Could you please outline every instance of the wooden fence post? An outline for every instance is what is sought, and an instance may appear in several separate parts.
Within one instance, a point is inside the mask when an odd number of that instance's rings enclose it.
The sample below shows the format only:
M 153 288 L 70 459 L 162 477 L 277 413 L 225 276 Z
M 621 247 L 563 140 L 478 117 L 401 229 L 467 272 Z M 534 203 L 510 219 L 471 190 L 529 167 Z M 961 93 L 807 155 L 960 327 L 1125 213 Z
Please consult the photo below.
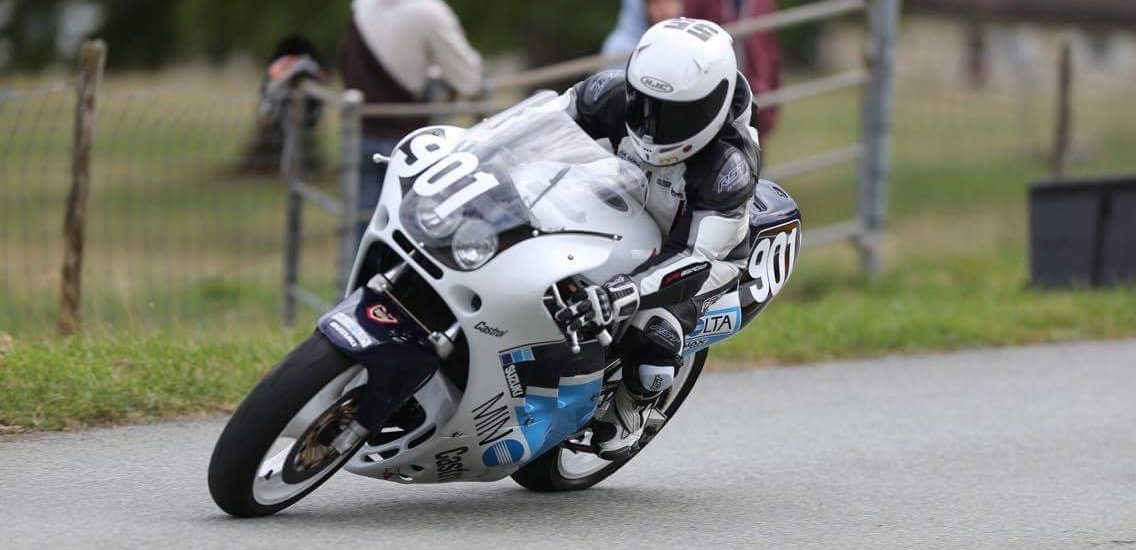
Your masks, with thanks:
M 82 48 L 80 59 L 80 71 L 77 87 L 77 97 L 72 154 L 71 187 L 67 200 L 64 227 L 65 250 L 62 271 L 59 332 L 64 335 L 74 334 L 79 328 L 80 314 L 81 280 L 86 213 L 90 184 L 91 149 L 93 144 L 98 90 L 102 79 L 106 56 L 106 44 L 100 40 L 86 42 Z
M 1072 138 L 1073 110 L 1072 105 L 1073 69 L 1073 60 L 1072 41 L 1067 38 L 1062 42 L 1059 57 L 1059 73 L 1057 111 L 1057 121 L 1050 167 L 1051 177 L 1054 181 L 1063 179 L 1066 173 L 1072 144 Z

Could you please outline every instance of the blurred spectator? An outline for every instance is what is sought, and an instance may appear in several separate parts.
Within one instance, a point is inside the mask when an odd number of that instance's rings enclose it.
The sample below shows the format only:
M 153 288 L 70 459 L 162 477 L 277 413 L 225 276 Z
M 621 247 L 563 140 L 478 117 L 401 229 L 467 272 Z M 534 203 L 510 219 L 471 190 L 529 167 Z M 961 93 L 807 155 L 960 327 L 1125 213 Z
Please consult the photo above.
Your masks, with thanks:
M 260 86 L 257 128 L 252 140 L 246 149 L 240 168 L 244 173 L 271 173 L 280 170 L 282 146 L 284 142 L 286 120 L 290 114 L 290 104 L 293 91 L 302 82 L 309 79 L 324 82 L 329 79 L 314 45 L 305 37 L 297 34 L 288 36 L 279 42 L 271 56 Z M 304 105 L 303 123 L 304 131 L 301 145 L 305 170 L 317 170 L 322 164 L 319 149 L 316 145 L 316 134 L 310 131 L 318 124 L 323 105 L 317 99 L 307 99 Z
M 779 89 L 782 58 L 780 47 L 774 32 L 766 31 L 750 35 L 735 42 L 735 48 L 739 69 L 747 79 L 755 95 Z M 724 25 L 745 18 L 770 14 L 777 10 L 773 0 L 685 0 L 684 16 L 694 18 L 706 19 Z M 776 106 L 759 109 L 754 120 L 763 140 L 774 130 L 780 109 Z
M 605 40 L 602 50 L 602 54 L 626 53 L 632 50 L 649 27 L 658 22 L 668 19 L 679 17 L 683 11 L 683 0 L 623 0 L 621 9 L 616 27 Z M 623 68 L 624 63 L 619 63 L 612 68 Z
M 443 0 L 352 0 L 352 17 L 340 42 L 339 63 L 345 86 L 362 91 L 366 103 L 408 103 L 420 101 L 428 86 L 428 75 L 436 75 L 461 95 L 472 95 L 480 91 L 483 86 L 481 57 L 468 42 L 457 17 Z M 360 209 L 372 209 L 377 204 L 385 167 L 375 165 L 370 158 L 376 153 L 389 155 L 397 141 L 410 132 L 429 123 L 426 117 L 365 118 L 363 126 Z

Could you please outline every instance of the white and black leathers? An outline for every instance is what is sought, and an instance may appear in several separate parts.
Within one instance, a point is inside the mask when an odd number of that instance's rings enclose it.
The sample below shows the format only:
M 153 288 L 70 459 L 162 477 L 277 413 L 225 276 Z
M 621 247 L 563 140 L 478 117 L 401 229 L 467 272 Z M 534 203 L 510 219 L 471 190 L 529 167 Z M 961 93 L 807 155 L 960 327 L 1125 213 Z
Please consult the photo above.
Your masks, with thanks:
M 639 166 L 648 178 L 650 189 L 647 208 L 666 238 L 659 252 L 629 275 L 637 283 L 641 297 L 640 309 L 631 322 L 647 338 L 640 361 L 658 364 L 661 360 L 678 365 L 683 335 L 692 331 L 705 301 L 737 285 L 748 255 L 750 227 L 747 212 L 753 198 L 760 168 L 760 156 L 756 133 L 750 127 L 753 96 L 743 76 L 738 76 L 728 121 L 709 145 L 681 162 L 667 166 L 649 165 L 637 157 L 628 143 L 625 121 L 625 79 L 623 70 L 611 70 L 594 75 L 566 91 L 566 110 L 593 139 L 609 140 L 618 156 Z M 655 381 L 635 376 L 628 382 L 649 393 Z

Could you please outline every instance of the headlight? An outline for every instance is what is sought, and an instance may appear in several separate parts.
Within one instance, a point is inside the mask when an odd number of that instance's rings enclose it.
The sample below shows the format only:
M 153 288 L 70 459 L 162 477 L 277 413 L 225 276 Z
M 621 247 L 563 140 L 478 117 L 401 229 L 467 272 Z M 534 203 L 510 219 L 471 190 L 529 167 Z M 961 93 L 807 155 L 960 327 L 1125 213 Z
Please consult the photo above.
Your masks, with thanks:
M 454 259 L 461 268 L 471 270 L 482 266 L 496 253 L 498 245 L 497 235 L 493 227 L 488 223 L 480 219 L 466 220 L 454 233 L 452 240 L 452 251 Z
M 431 198 L 420 198 L 415 209 L 415 216 L 417 224 L 429 237 L 441 240 L 452 234 L 462 219 L 460 214 L 456 212 L 446 217 L 439 217 L 436 210 L 439 202 Z

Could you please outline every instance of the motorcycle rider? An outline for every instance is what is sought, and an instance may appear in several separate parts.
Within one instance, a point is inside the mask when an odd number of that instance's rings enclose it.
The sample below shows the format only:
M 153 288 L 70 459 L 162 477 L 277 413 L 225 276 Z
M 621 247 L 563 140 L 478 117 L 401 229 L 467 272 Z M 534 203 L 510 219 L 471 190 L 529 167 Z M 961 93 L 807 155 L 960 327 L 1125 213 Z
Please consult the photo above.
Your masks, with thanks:
M 753 97 L 745 77 L 740 77 L 730 34 L 710 21 L 682 18 L 663 21 L 650 28 L 632 52 L 626 70 L 607 70 L 577 84 L 562 95 L 568 113 L 592 138 L 609 140 L 617 155 L 643 169 L 650 189 L 646 207 L 666 237 L 658 253 L 634 271 L 585 289 L 555 316 L 571 328 L 608 328 L 630 319 L 630 328 L 622 342 L 630 349 L 622 380 L 609 407 L 594 420 L 592 443 L 601 459 L 617 459 L 629 456 L 642 436 L 650 408 L 661 394 L 671 386 L 682 361 L 683 336 L 693 330 L 703 307 L 721 294 L 736 287 L 750 250 L 748 213 L 761 165 L 757 135 L 750 125 Z

